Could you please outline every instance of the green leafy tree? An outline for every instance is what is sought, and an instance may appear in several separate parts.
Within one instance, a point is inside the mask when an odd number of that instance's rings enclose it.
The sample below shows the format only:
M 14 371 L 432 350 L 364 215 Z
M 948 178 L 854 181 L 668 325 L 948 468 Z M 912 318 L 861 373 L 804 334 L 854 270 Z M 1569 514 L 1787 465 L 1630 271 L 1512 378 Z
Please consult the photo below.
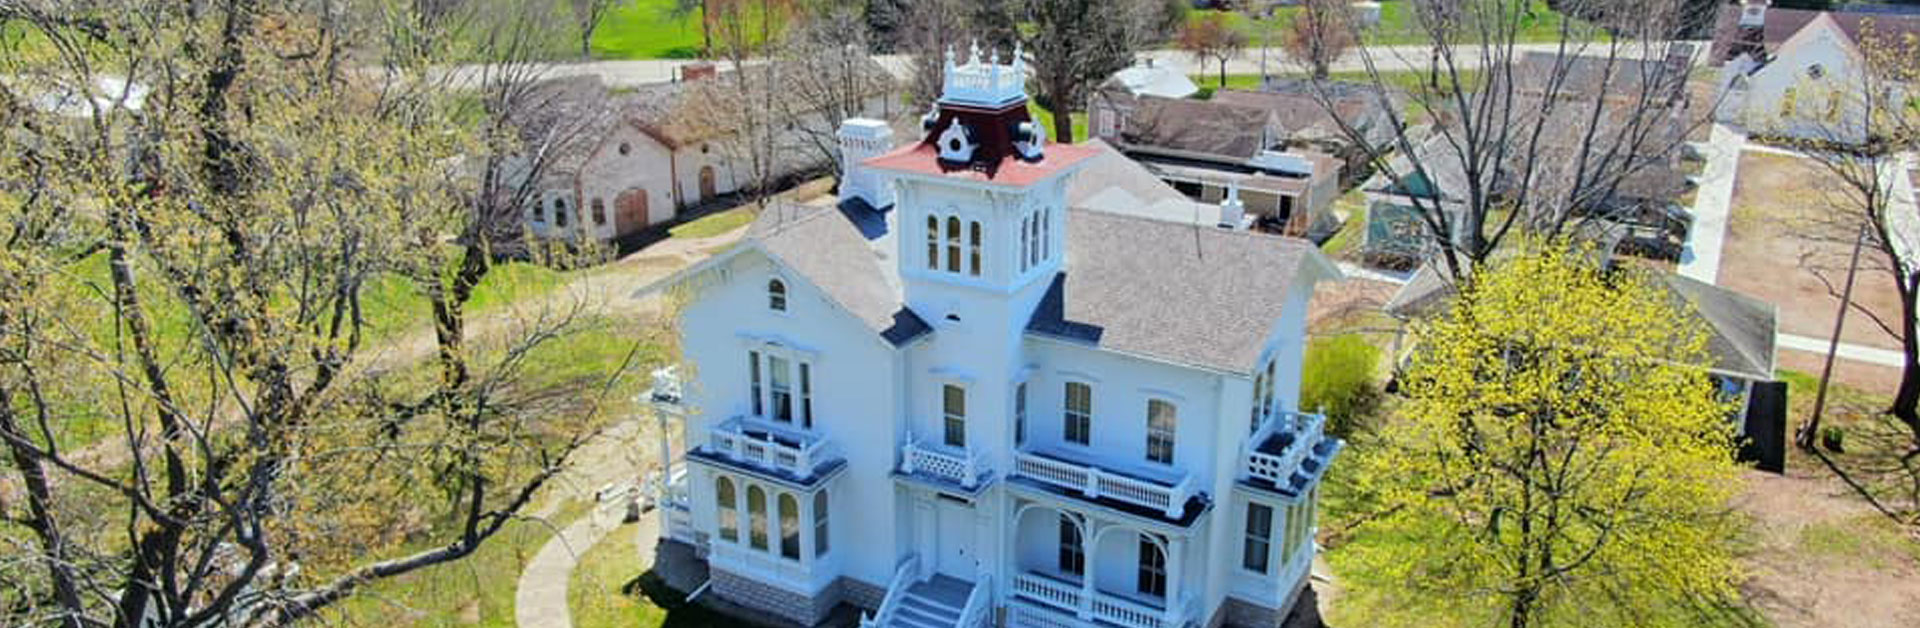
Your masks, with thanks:
M 1689 365 L 1706 363 L 1704 330 L 1688 325 L 1666 296 L 1638 271 L 1602 272 L 1562 244 L 1524 243 L 1526 255 L 1491 265 L 1455 298 L 1450 311 L 1416 327 L 1418 349 L 1405 375 L 1404 417 L 1371 450 L 1356 458 L 1357 487 L 1381 501 L 1376 518 L 1354 535 L 1339 559 L 1354 625 L 1452 624 L 1486 626 L 1699 625 L 1697 611 L 1732 597 L 1738 572 L 1730 546 L 1739 529 L 1725 506 L 1739 484 L 1728 405 L 1717 397 L 1705 370 Z
M 1375 383 L 1375 371 L 1381 352 L 1360 335 L 1347 334 L 1315 339 L 1310 343 L 1305 354 L 1300 396 L 1302 408 L 1328 414 L 1331 432 L 1344 437 L 1348 436 L 1359 428 L 1365 419 L 1373 414 L 1379 402 L 1379 390 Z

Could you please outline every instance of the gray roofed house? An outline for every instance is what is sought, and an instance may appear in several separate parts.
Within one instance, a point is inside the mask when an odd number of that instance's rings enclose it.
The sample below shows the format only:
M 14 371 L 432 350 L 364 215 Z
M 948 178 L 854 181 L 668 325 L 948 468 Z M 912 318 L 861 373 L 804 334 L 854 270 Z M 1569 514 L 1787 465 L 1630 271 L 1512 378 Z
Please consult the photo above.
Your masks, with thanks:
M 1208 205 L 1222 201 L 1235 188 L 1258 229 L 1299 236 L 1329 233 L 1338 225 L 1331 215 L 1332 200 L 1338 198 L 1342 161 L 1316 151 L 1285 151 L 1280 144 L 1284 134 L 1277 115 L 1268 109 L 1219 101 L 1144 97 L 1136 99 L 1118 128 L 1095 136 L 1108 142 L 1184 194 Z
M 1068 200 L 1071 207 L 1185 223 L 1213 226 L 1218 222 L 1219 212 L 1216 206 L 1194 201 L 1160 179 L 1155 173 L 1100 139 L 1091 139 L 1086 144 L 1100 149 L 1100 154 L 1089 161 L 1069 185 Z
M 1303 277 L 1336 278 L 1340 274 L 1309 241 L 1252 232 L 1199 227 L 1093 211 L 1073 210 L 1069 223 L 1068 248 L 1075 253 L 1068 270 L 1057 276 L 1027 328 L 1029 333 L 1097 346 L 1107 350 L 1203 368 L 1242 374 L 1251 373 L 1276 313 L 1304 305 L 1286 303 L 1289 285 Z
M 1708 351 L 1713 363 L 1705 366 L 1719 376 L 1752 382 L 1772 381 L 1775 364 L 1776 310 L 1772 304 L 1738 292 L 1672 273 L 1665 273 L 1657 277 L 1675 303 L 1688 310 L 1692 317 L 1709 331 Z M 1454 286 L 1433 263 L 1427 263 L 1382 307 L 1387 313 L 1403 321 L 1435 315 L 1443 311 L 1454 292 Z

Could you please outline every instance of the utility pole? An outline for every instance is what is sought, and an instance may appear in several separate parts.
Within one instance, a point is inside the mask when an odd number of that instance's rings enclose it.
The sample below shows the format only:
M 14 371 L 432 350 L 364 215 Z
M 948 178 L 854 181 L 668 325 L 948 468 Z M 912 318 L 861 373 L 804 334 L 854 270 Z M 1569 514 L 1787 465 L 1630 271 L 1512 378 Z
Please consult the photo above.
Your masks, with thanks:
M 1867 226 L 1863 224 L 1857 235 L 1843 289 L 1829 348 L 1818 387 L 1812 414 L 1802 426 L 1796 436 L 1796 445 L 1809 453 L 1814 450 L 1828 388 L 1847 312 L 1850 307 L 1850 297 L 1855 281 L 1859 259 L 1863 244 L 1868 234 Z

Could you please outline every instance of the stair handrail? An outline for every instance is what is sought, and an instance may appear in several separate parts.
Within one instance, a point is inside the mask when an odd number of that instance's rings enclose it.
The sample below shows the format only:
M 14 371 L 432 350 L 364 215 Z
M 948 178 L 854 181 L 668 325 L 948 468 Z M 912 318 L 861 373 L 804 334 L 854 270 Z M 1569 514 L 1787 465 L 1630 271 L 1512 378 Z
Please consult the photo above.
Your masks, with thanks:
M 988 602 L 988 591 L 991 587 L 991 574 L 981 572 L 971 591 L 956 624 L 956 628 L 987 628 L 990 624 L 990 618 L 991 606 Z
M 909 554 L 898 566 L 881 605 L 875 612 L 861 617 L 861 628 L 877 628 L 888 624 L 906 594 L 906 590 L 911 584 L 912 578 L 918 573 L 918 554 Z

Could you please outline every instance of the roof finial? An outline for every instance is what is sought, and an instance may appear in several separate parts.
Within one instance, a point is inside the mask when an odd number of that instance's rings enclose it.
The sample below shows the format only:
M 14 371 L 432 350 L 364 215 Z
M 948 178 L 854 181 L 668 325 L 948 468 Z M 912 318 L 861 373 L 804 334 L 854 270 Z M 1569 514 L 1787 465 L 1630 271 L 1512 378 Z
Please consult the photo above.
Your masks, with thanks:
M 1016 76 L 1023 70 L 1024 64 L 1022 49 L 1022 43 L 1016 39 L 1012 55 L 1011 65 Z
M 955 65 L 955 51 L 953 46 L 950 42 L 946 47 L 945 56 L 945 69 L 950 73 L 953 69 Z
M 969 63 L 972 64 L 978 64 L 982 59 L 979 44 L 977 38 L 971 39 Z

